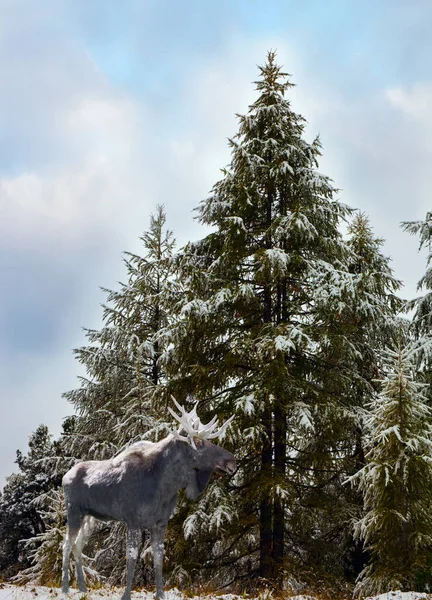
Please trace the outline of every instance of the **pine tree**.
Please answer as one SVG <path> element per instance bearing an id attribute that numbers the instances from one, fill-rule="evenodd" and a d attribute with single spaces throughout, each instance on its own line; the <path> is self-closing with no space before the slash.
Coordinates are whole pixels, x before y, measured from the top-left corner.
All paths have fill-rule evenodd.
<path id="1" fill-rule="evenodd" d="M 357 340 L 357 347 L 361 348 L 361 366 L 364 371 L 363 379 L 372 384 L 377 375 L 377 351 L 381 350 L 388 345 L 388 340 L 397 336 L 399 321 L 395 318 L 403 308 L 403 302 L 396 294 L 402 285 L 401 281 L 395 278 L 389 263 L 390 259 L 382 254 L 383 239 L 374 237 L 369 218 L 363 213 L 357 213 L 349 224 L 348 231 L 349 236 L 348 246 L 353 253 L 349 261 L 349 272 L 360 275 L 356 282 L 357 292 L 357 298 L 363 306 L 358 307 L 353 303 L 352 312 L 357 321 L 353 323 Z M 381 318 L 377 318 L 376 305 L 381 302 Z M 371 307 L 368 315 L 368 306 Z"/>
<path id="2" fill-rule="evenodd" d="M 366 464 L 352 479 L 363 493 L 365 514 L 355 525 L 355 535 L 364 541 L 371 555 L 371 562 L 359 576 L 356 592 L 361 595 L 386 592 L 390 589 L 420 589 L 430 587 L 432 574 L 430 546 L 432 541 L 432 441 L 431 410 L 428 406 L 424 391 L 425 385 L 416 381 L 414 346 L 403 347 L 401 340 L 396 350 L 388 350 L 382 355 L 386 374 L 381 382 L 382 390 L 371 404 L 367 423 L 369 432 L 366 449 Z"/>
<path id="3" fill-rule="evenodd" d="M 426 392 L 431 400 L 432 396 L 432 388 L 430 384 L 432 383 L 432 268 L 431 264 L 432 258 L 432 212 L 428 211 L 424 221 L 404 222 L 402 226 L 404 230 L 412 234 L 419 234 L 419 251 L 423 249 L 427 249 L 426 271 L 417 284 L 417 291 L 424 291 L 424 294 L 408 302 L 406 306 L 407 310 L 415 310 L 411 322 L 411 334 L 416 343 L 419 348 L 417 355 L 418 359 L 418 368 L 422 373 L 425 381 L 429 383 L 429 387 Z"/>
<path id="4" fill-rule="evenodd" d="M 360 356 L 352 337 L 354 309 L 372 320 L 379 320 L 384 300 L 365 294 L 359 283 L 365 276 L 348 271 L 353 252 L 344 242 L 338 228 L 351 211 L 335 199 L 335 190 L 330 180 L 317 171 L 321 147 L 318 138 L 309 144 L 303 139 L 305 120 L 293 111 L 284 95 L 292 86 L 270 52 L 257 85 L 259 96 L 245 116 L 239 116 L 239 133 L 231 140 L 232 162 L 199 210 L 200 222 L 215 229 L 206 238 L 185 248 L 181 262 L 184 270 L 181 313 L 176 332 L 176 349 L 169 369 L 172 387 L 184 396 L 191 393 L 202 399 L 202 407 L 225 418 L 235 411 L 235 431 L 228 440 L 240 463 L 237 475 L 228 488 L 217 483 L 217 505 L 204 497 L 206 511 L 199 509 L 187 517 L 186 532 L 192 527 L 202 544 L 196 544 L 196 557 L 186 556 L 183 562 L 196 568 L 216 534 L 219 538 L 213 562 L 216 570 L 225 567 L 234 578 L 259 576 L 264 579 L 282 579 L 285 563 L 299 554 L 311 556 L 318 543 L 305 544 L 315 530 L 324 541 L 336 537 L 341 522 L 348 519 L 346 508 L 338 501 L 343 475 L 346 471 L 357 417 L 350 400 L 353 380 L 361 376 L 355 368 Z M 219 520 L 215 516 L 220 502 L 228 508 Z M 300 513 L 305 525 L 302 539 L 297 534 Z M 332 520 L 323 518 L 323 511 L 332 512 Z M 305 516 L 305 498 L 311 507 Z M 316 564 L 322 563 L 321 556 L 315 555 Z"/>
<path id="5" fill-rule="evenodd" d="M 86 368 L 87 376 L 81 378 L 81 387 L 64 394 L 77 410 L 73 428 L 66 443 L 67 450 L 79 459 L 104 459 L 112 456 L 131 443 L 146 438 L 154 439 L 166 435 L 171 420 L 165 410 L 166 363 L 169 352 L 171 315 L 168 310 L 175 279 L 175 266 L 173 255 L 175 243 L 172 232 L 165 227 L 166 217 L 163 208 L 159 206 L 155 215 L 151 216 L 149 229 L 141 238 L 144 250 L 143 257 L 126 251 L 124 260 L 127 272 L 127 282 L 120 284 L 120 290 L 106 290 L 107 301 L 103 308 L 103 327 L 99 330 L 86 330 L 89 345 L 75 351 L 76 357 Z M 98 529 L 90 542 L 89 554 L 95 554 L 95 568 L 108 578 L 109 583 L 119 583 L 124 574 L 122 558 L 125 553 L 123 524 L 110 523 Z"/>
<path id="6" fill-rule="evenodd" d="M 364 213 L 360 212 L 355 214 L 348 228 L 348 246 L 352 252 L 349 262 L 349 271 L 359 276 L 357 283 L 357 300 L 353 303 L 351 316 L 352 330 L 350 337 L 354 340 L 358 353 L 355 367 L 360 376 L 356 378 L 351 390 L 351 401 L 359 410 L 359 419 L 354 432 L 353 447 L 352 451 L 354 459 L 348 474 L 351 475 L 364 466 L 364 426 L 363 411 L 379 389 L 378 377 L 380 373 L 381 361 L 380 354 L 392 341 L 397 339 L 399 320 L 395 317 L 403 308 L 403 302 L 396 295 L 402 283 L 394 277 L 388 258 L 383 255 L 381 249 L 385 240 L 374 237 L 369 219 Z M 349 531 L 344 554 L 346 576 L 356 576 L 362 571 L 366 557 L 361 539 L 354 543 Z M 367 304 L 374 306 L 381 304 L 381 310 L 379 315 L 373 310 L 375 318 L 371 318 Z M 358 502 L 359 512 L 363 504 L 361 494 L 356 493 L 353 502 Z"/>
<path id="7" fill-rule="evenodd" d="M 8 477 L 0 501 L 0 571 L 2 575 L 8 577 L 16 574 L 19 569 L 28 567 L 31 559 L 23 546 L 23 541 L 41 534 L 45 531 L 45 524 L 37 507 L 34 502 L 37 498 L 60 485 L 64 465 L 59 454 L 59 448 L 52 440 L 47 427 L 42 424 L 29 438 L 29 452 L 25 456 L 21 451 L 17 451 L 17 461 L 19 472 Z"/>
<path id="8" fill-rule="evenodd" d="M 428 211 L 424 221 L 402 222 L 402 228 L 412 234 L 419 234 L 420 241 L 419 244 L 419 251 L 423 248 L 427 249 L 428 254 L 427 259 L 427 267 L 426 272 L 418 283 L 417 287 L 418 291 L 425 290 L 426 292 L 424 295 L 415 299 L 408 304 L 409 309 L 416 309 L 412 320 L 415 333 L 417 339 L 430 336 L 432 331 L 432 268 L 431 264 L 432 258 L 432 212 Z"/>
<path id="9" fill-rule="evenodd" d="M 58 489 L 50 493 L 44 494 L 32 502 L 44 523 L 44 530 L 25 541 L 24 547 L 32 564 L 17 575 L 14 580 L 20 583 L 32 582 L 39 585 L 51 585 L 59 587 L 61 582 L 62 564 L 62 548 L 66 532 L 66 514 L 63 493 Z"/>
<path id="10" fill-rule="evenodd" d="M 165 304 L 173 276 L 173 265 L 172 256 L 175 243 L 171 231 L 164 229 L 166 218 L 162 207 L 158 207 L 156 215 L 151 217 L 149 230 L 141 238 L 145 253 L 143 257 L 126 251 L 124 260 L 127 271 L 127 284 L 121 284 L 119 291 L 105 289 L 108 303 L 103 306 L 104 326 L 99 330 L 86 330 L 90 345 L 75 351 L 77 358 L 86 367 L 87 377 L 81 378 L 81 387 L 64 395 L 72 403 L 78 414 L 69 446 L 76 456 L 96 459 L 110 457 L 124 446 L 145 436 L 149 437 L 165 430 L 165 423 L 159 423 L 156 407 L 160 384 L 165 381 L 164 363 L 166 359 L 167 343 L 163 335 L 170 319 Z"/>

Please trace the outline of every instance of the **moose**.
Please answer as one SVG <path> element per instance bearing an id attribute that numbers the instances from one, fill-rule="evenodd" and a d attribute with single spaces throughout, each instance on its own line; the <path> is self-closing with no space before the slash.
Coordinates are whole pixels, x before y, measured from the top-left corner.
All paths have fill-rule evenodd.
<path id="1" fill-rule="evenodd" d="M 131 445 L 116 456 L 107 460 L 78 462 L 63 477 L 67 517 L 67 532 L 63 548 L 62 592 L 69 593 L 69 564 L 71 549 L 75 559 L 78 589 L 83 592 L 87 591 L 82 564 L 82 551 L 90 533 L 93 518 L 103 521 L 123 521 L 127 526 L 126 546 L 126 588 L 121 600 L 129 600 L 142 529 L 150 530 L 156 582 L 156 600 L 164 598 L 162 569 L 163 563 L 165 530 L 176 505 L 179 491 L 184 488 L 188 498 L 194 500 L 205 490 L 212 473 L 232 475 L 236 469 L 236 460 L 231 453 L 209 441 L 223 433 L 234 417 L 229 418 L 219 429 L 216 416 L 207 424 L 202 424 L 197 414 L 198 401 L 189 413 L 172 398 L 181 415 L 176 414 L 169 406 L 168 410 L 181 426 L 159 442 L 140 441 Z"/>

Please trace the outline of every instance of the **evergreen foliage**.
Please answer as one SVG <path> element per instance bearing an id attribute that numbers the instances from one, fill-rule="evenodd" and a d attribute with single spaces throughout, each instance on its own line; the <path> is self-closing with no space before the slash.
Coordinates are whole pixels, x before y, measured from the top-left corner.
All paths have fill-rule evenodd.
<path id="1" fill-rule="evenodd" d="M 428 211 L 424 221 L 415 221 L 402 223 L 403 229 L 410 233 L 419 235 L 419 250 L 423 249 L 427 249 L 427 268 L 425 273 L 418 283 L 417 287 L 418 291 L 425 290 L 426 293 L 422 296 L 415 299 L 408 303 L 408 309 L 416 309 L 412 320 L 414 329 L 417 339 L 426 336 L 430 336 L 432 328 L 432 268 L 431 264 L 432 258 L 432 212 Z"/>
<path id="2" fill-rule="evenodd" d="M 175 276 L 173 254 L 175 243 L 172 232 L 165 227 L 166 219 L 163 207 L 159 206 L 151 217 L 149 230 L 141 237 L 144 252 L 143 257 L 126 251 L 124 261 L 127 274 L 127 283 L 121 283 L 119 291 L 105 289 L 107 301 L 103 308 L 103 327 L 99 330 L 85 330 L 90 345 L 75 350 L 75 356 L 85 367 L 88 376 L 82 377 L 80 387 L 65 394 L 77 411 L 73 430 L 66 441 L 67 450 L 79 459 L 102 459 L 110 457 L 128 445 L 142 439 L 155 439 L 165 436 L 168 431 L 167 417 L 161 409 L 165 392 L 166 376 L 165 365 L 169 351 L 169 325 L 172 319 L 169 308 Z M 89 544 L 93 549 L 96 569 L 112 583 L 117 583 L 124 574 L 123 559 L 125 552 L 124 529 L 121 524 L 110 523 L 98 528 Z M 140 583 L 147 583 L 145 570 L 136 569 L 143 573 Z"/>
<path id="3" fill-rule="evenodd" d="M 428 394 L 431 399 L 432 394 L 430 385 L 432 381 L 432 268 L 431 264 L 432 258 L 432 212 L 428 211 L 424 221 L 403 222 L 402 226 L 404 230 L 410 233 L 419 235 L 419 250 L 425 249 L 427 252 L 426 267 L 426 271 L 419 281 L 417 286 L 417 290 L 426 292 L 423 295 L 416 298 L 407 303 L 407 310 L 415 310 L 411 322 L 411 328 L 412 335 L 419 349 L 418 355 L 418 367 L 423 374 L 424 378 L 429 384 Z"/>
<path id="4" fill-rule="evenodd" d="M 236 479 L 214 492 L 215 502 L 203 497 L 206 509 L 194 509 L 185 522 L 186 533 L 193 527 L 196 542 L 194 555 L 183 556 L 182 563 L 196 569 L 202 556 L 210 556 L 204 574 L 213 566 L 218 580 L 262 578 L 282 581 L 285 567 L 294 561 L 326 569 L 340 563 L 340 545 L 347 533 L 352 507 L 340 487 L 345 473 L 353 472 L 355 433 L 359 426 L 358 398 L 352 394 L 352 386 L 365 386 L 357 337 L 359 319 L 378 329 L 395 312 L 392 292 L 398 285 L 372 238 L 364 241 L 364 259 L 344 242 L 338 227 L 351 211 L 335 199 L 335 190 L 329 178 L 317 172 L 321 146 L 318 138 L 308 144 L 304 138 L 305 119 L 293 111 L 285 95 L 291 85 L 270 51 L 257 85 L 259 96 L 245 116 L 239 116 L 239 133 L 230 141 L 232 161 L 199 209 L 199 221 L 215 230 L 199 242 L 188 244 L 181 259 L 184 302 L 175 335 L 175 351 L 169 370 L 174 388 L 204 399 L 204 407 L 224 418 L 236 412 L 234 433 L 228 441 L 240 462 Z M 209 542 L 217 535 L 216 551 L 211 552 Z M 367 271 L 354 265 L 372 261 Z"/>
<path id="5" fill-rule="evenodd" d="M 368 217 L 363 213 L 357 212 L 349 224 L 347 244 L 352 253 L 348 267 L 350 272 L 359 276 L 357 286 L 359 298 L 364 302 L 381 306 L 381 313 L 379 317 L 371 318 L 367 310 L 357 310 L 357 303 L 353 302 L 353 310 L 350 318 L 351 326 L 350 336 L 354 341 L 358 352 L 354 368 L 361 376 L 353 380 L 350 392 L 352 404 L 358 407 L 358 422 L 353 434 L 354 449 L 353 454 L 354 459 L 348 474 L 352 474 L 364 466 L 364 410 L 379 389 L 379 379 L 381 366 L 381 353 L 388 345 L 390 340 L 396 339 L 399 329 L 399 320 L 394 317 L 403 309 L 403 302 L 395 295 L 401 286 L 401 282 L 395 278 L 389 264 L 389 259 L 382 254 L 383 240 L 374 236 Z M 363 540 L 353 540 L 350 531 L 343 547 L 345 577 L 356 577 L 363 570 L 367 556 L 363 546 Z M 363 506 L 362 494 L 357 490 L 353 490 L 354 496 L 348 499 L 357 506 L 356 515 L 360 516 Z"/>
<path id="6" fill-rule="evenodd" d="M 62 564 L 62 548 L 66 531 L 66 514 L 63 493 L 58 489 L 50 493 L 41 496 L 32 502 L 44 523 L 44 531 L 40 532 L 35 536 L 25 540 L 24 547 L 28 552 L 32 565 L 20 572 L 14 579 L 20 583 L 31 582 L 41 585 L 53 585 L 59 587 L 61 582 Z"/>
<path id="7" fill-rule="evenodd" d="M 63 491 L 59 488 L 38 497 L 33 503 L 45 525 L 45 530 L 34 537 L 27 539 L 23 545 L 31 562 L 31 566 L 18 573 L 14 580 L 20 583 L 30 582 L 39 585 L 60 587 L 62 578 L 62 550 L 66 532 L 66 512 Z M 92 568 L 88 566 L 89 558 L 84 555 L 85 562 L 84 569 L 87 581 L 92 585 L 100 583 L 101 579 L 98 573 Z M 74 576 L 71 571 L 70 577 Z M 71 563 L 69 567 L 72 572 Z"/>
<path id="8" fill-rule="evenodd" d="M 17 450 L 17 463 L 20 471 L 8 477 L 0 501 L 0 572 L 3 576 L 8 577 L 15 575 L 18 569 L 30 567 L 31 558 L 21 542 L 44 533 L 46 528 L 45 523 L 34 501 L 42 495 L 59 486 L 65 466 L 61 457 L 59 445 L 52 441 L 48 428 L 41 424 L 29 439 L 29 450 L 26 456 Z"/>
<path id="9" fill-rule="evenodd" d="M 428 589 L 431 584 L 432 502 L 432 440 L 431 411 L 424 393 L 425 384 L 416 381 L 415 368 L 415 354 L 413 346 L 403 347 L 400 341 L 396 350 L 387 350 L 383 355 L 385 375 L 381 382 L 382 392 L 373 399 L 367 420 L 368 432 L 365 460 L 366 464 L 352 479 L 364 495 L 364 515 L 355 524 L 355 535 L 364 541 L 371 555 L 371 562 L 360 575 L 356 592 L 361 595 L 378 594 L 393 589 Z"/>
<path id="10" fill-rule="evenodd" d="M 349 237 L 347 245 L 353 253 L 348 263 L 350 272 L 360 276 L 357 280 L 357 291 L 359 299 L 363 305 L 356 313 L 353 321 L 354 333 L 362 350 L 361 352 L 363 367 L 367 366 L 369 373 L 364 376 L 371 384 L 378 374 L 376 367 L 370 366 L 377 363 L 377 356 L 373 357 L 368 355 L 386 347 L 387 340 L 397 337 L 399 322 L 394 318 L 403 308 L 403 302 L 396 294 L 401 287 L 402 282 L 395 278 L 389 263 L 390 259 L 382 254 L 381 250 L 384 240 L 374 237 L 368 217 L 363 213 L 357 213 L 349 224 L 348 231 Z M 367 308 L 368 304 L 372 307 L 381 304 L 382 314 L 380 319 L 372 312 L 368 314 Z"/>
<path id="11" fill-rule="evenodd" d="M 156 408 L 158 403 L 157 397 L 165 377 L 164 365 L 168 346 L 164 333 L 170 318 L 166 304 L 173 275 L 172 255 L 175 242 L 171 231 L 164 229 L 166 218 L 162 207 L 158 207 L 156 214 L 151 216 L 149 230 L 141 238 L 145 252 L 143 257 L 126 251 L 124 261 L 127 272 L 127 284 L 120 284 L 120 291 L 105 289 L 108 303 L 103 306 L 104 326 L 99 330 L 85 330 L 90 345 L 75 350 L 76 358 L 86 367 L 87 377 L 81 377 L 81 387 L 64 394 L 78 412 L 73 434 L 70 438 L 69 448 L 77 457 L 97 459 L 110 457 L 124 446 L 146 437 L 158 436 L 162 432 L 166 431 L 165 422 L 160 422 Z"/>

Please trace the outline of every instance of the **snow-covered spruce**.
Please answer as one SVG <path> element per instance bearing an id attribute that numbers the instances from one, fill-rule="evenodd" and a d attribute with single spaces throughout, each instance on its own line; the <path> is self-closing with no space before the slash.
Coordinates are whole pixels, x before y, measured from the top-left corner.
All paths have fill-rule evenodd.
<path id="1" fill-rule="evenodd" d="M 419 250 L 426 249 L 427 253 L 427 258 L 426 260 L 427 268 L 425 273 L 419 281 L 417 287 L 418 291 L 424 290 L 425 294 L 413 300 L 409 303 L 408 308 L 415 310 L 412 322 L 418 338 L 431 335 L 432 327 L 432 224 L 432 211 L 428 211 L 424 221 L 403 222 L 402 226 L 404 230 L 412 234 L 418 234 L 419 238 Z"/>
<path id="2" fill-rule="evenodd" d="M 172 232 L 166 228 L 166 217 L 162 207 L 158 207 L 155 215 L 151 216 L 149 230 L 142 235 L 143 256 L 126 252 L 124 260 L 127 276 L 126 283 L 120 283 L 120 290 L 106 290 L 107 300 L 103 308 L 103 327 L 99 330 L 86 330 L 89 345 L 76 350 L 75 354 L 86 370 L 86 376 L 80 378 L 80 387 L 65 394 L 76 410 L 77 416 L 67 441 L 68 452 L 81 459 L 108 459 L 131 443 L 143 439 L 161 439 L 168 432 L 169 414 L 160 409 L 166 382 L 165 366 L 170 345 L 169 328 L 171 319 L 170 308 L 175 280 L 175 268 L 173 257 L 175 243 Z M 92 538 L 88 553 L 95 556 L 95 568 L 112 584 L 122 583 L 123 574 L 122 561 L 125 551 L 122 527 L 111 523 L 98 528 Z M 149 584 L 148 572 L 141 561 L 137 583 L 143 585 Z"/>
<path id="3" fill-rule="evenodd" d="M 179 319 L 174 328 L 174 349 L 169 369 L 175 385 L 189 387 L 200 397 L 207 398 L 207 409 L 228 416 L 235 407 L 237 419 L 227 442 L 235 448 L 240 467 L 233 485 L 235 503 L 224 487 L 217 491 L 218 503 L 205 496 L 198 507 L 182 510 L 178 520 L 175 552 L 181 565 L 200 571 L 204 580 L 217 584 L 261 578 L 283 579 L 286 565 L 294 566 L 299 558 L 315 569 L 337 570 L 343 550 L 350 542 L 349 522 L 359 499 L 341 485 L 345 475 L 354 473 L 361 450 L 362 410 L 373 392 L 372 378 L 377 376 L 377 347 L 391 328 L 397 307 L 395 292 L 399 285 L 364 219 L 351 227 L 351 245 L 343 240 L 339 226 L 352 212 L 336 199 L 336 191 L 330 179 L 317 170 L 322 147 L 318 138 L 309 143 L 304 139 L 305 119 L 293 111 L 286 96 L 292 85 L 270 52 L 257 83 L 258 96 L 246 115 L 239 115 L 239 131 L 230 141 L 231 161 L 199 210 L 199 221 L 213 230 L 201 241 L 189 244 L 180 254 L 183 293 L 178 304 Z M 193 550 L 181 541 L 182 522 L 195 541 Z"/>
<path id="4" fill-rule="evenodd" d="M 61 441 L 53 441 L 46 425 L 40 425 L 30 437 L 29 442 L 29 450 L 27 454 L 17 451 L 17 458 L 18 472 L 10 475 L 7 479 L 0 498 L 0 570 L 3 577 L 11 577 L 33 565 L 33 557 L 34 549 L 38 547 L 49 525 L 41 512 L 49 507 L 48 495 L 60 485 L 62 474 L 71 464 L 71 460 L 64 456 Z M 31 539 L 33 540 L 31 548 L 27 541 Z"/>
<path id="5" fill-rule="evenodd" d="M 370 563 L 359 576 L 355 593 L 362 596 L 392 590 L 427 589 L 432 583 L 430 547 L 432 543 L 432 430 L 431 419 L 432 413 L 425 396 L 425 385 L 416 381 L 415 356 L 417 349 L 414 344 L 404 347 L 401 340 L 395 350 L 387 350 L 383 355 L 383 363 L 386 375 L 381 382 L 382 390 L 371 404 L 366 423 L 368 432 L 364 467 L 350 479 L 363 493 L 365 515 L 355 523 L 355 535 L 364 541 L 371 557 Z"/>
<path id="6" fill-rule="evenodd" d="M 418 367 L 423 373 L 429 382 L 431 381 L 430 375 L 432 363 L 432 254 L 432 212 L 428 211 L 424 221 L 406 222 L 402 224 L 404 230 L 419 236 L 419 251 L 423 249 L 427 250 L 426 271 L 419 281 L 417 287 L 417 292 L 422 292 L 424 294 L 407 303 L 407 309 L 414 309 L 414 314 L 411 323 L 411 328 L 417 345 L 419 349 L 417 363 Z M 432 396 L 432 388 L 429 388 L 428 394 L 430 399 Z"/>

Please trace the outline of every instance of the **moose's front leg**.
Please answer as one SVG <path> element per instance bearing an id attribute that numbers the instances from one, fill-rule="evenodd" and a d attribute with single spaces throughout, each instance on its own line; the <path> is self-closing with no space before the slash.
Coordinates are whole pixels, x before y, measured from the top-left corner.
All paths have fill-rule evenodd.
<path id="1" fill-rule="evenodd" d="M 131 587 L 136 564 L 141 537 L 141 529 L 132 529 L 128 528 L 127 532 L 126 549 L 126 566 L 127 570 L 126 583 L 126 588 L 121 600 L 130 600 Z"/>
<path id="2" fill-rule="evenodd" d="M 164 598 L 163 581 L 163 573 L 164 543 L 166 528 L 166 526 L 156 526 L 151 529 L 151 542 L 154 558 L 154 564 L 156 583 L 156 599 L 161 600 Z"/>

